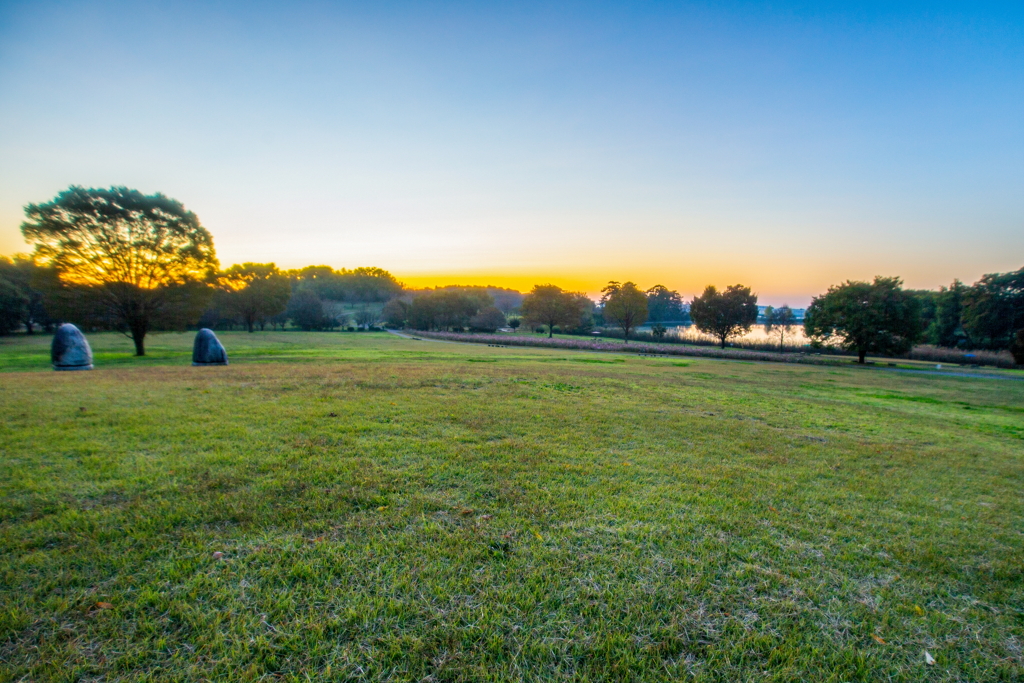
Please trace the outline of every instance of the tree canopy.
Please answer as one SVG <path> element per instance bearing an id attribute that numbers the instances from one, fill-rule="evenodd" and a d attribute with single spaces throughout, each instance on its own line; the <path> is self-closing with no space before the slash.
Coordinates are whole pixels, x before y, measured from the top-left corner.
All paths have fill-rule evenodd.
<path id="1" fill-rule="evenodd" d="M 758 317 L 757 297 L 749 287 L 737 284 L 729 286 L 726 290 L 721 292 L 713 285 L 707 286 L 702 295 L 694 298 L 690 308 L 690 317 L 699 330 L 718 338 L 721 348 L 725 348 L 726 342 L 730 337 L 747 333 Z"/>
<path id="2" fill-rule="evenodd" d="M 223 306 L 232 315 L 238 318 L 251 334 L 257 324 L 262 328 L 268 320 L 286 310 L 291 294 L 291 283 L 287 276 L 279 270 L 275 264 L 244 263 L 235 265 L 223 272 L 219 278 L 223 288 Z"/>
<path id="3" fill-rule="evenodd" d="M 1013 272 L 997 274 L 987 274 L 963 293 L 962 321 L 964 330 L 975 346 L 997 349 L 1005 349 L 1009 347 L 1017 332 L 1024 328 L 1024 268 Z"/>
<path id="4" fill-rule="evenodd" d="M 507 321 L 504 313 L 496 306 L 489 306 L 483 308 L 469 320 L 470 329 L 492 333 L 505 326 Z"/>
<path id="5" fill-rule="evenodd" d="M 35 246 L 34 257 L 37 263 L 53 271 L 48 294 L 57 305 L 60 316 L 71 321 L 90 314 L 106 319 L 114 327 L 126 332 L 133 339 L 137 355 L 144 355 L 144 337 L 153 326 L 182 327 L 199 317 L 209 296 L 206 285 L 217 267 L 212 237 L 195 216 L 178 201 L 159 194 L 147 195 L 130 188 L 88 189 L 73 185 L 49 202 L 26 206 L 27 220 L 20 226 L 25 240 Z"/>
<path id="6" fill-rule="evenodd" d="M 805 317 L 805 333 L 812 339 L 823 343 L 837 338 L 845 349 L 858 353 L 858 363 L 864 363 L 866 353 L 901 354 L 910 350 L 921 335 L 920 300 L 902 288 L 901 278 L 876 276 L 873 282 L 849 281 L 829 288 L 828 292 L 813 299 Z"/>
<path id="7" fill-rule="evenodd" d="M 485 291 L 475 290 L 466 291 L 459 289 L 440 289 L 423 292 L 414 298 L 407 313 L 407 321 L 410 327 L 421 330 L 461 330 L 469 325 L 470 319 L 482 309 L 494 306 L 493 299 Z"/>
<path id="8" fill-rule="evenodd" d="M 584 294 L 567 291 L 553 284 L 544 285 L 535 285 L 523 299 L 520 309 L 522 318 L 530 325 L 542 325 L 547 327 L 549 338 L 553 336 L 554 326 L 564 330 L 577 328 L 581 326 L 588 311 Z"/>
<path id="9" fill-rule="evenodd" d="M 787 305 L 783 305 L 777 309 L 771 306 L 767 306 L 764 311 L 764 328 L 767 335 L 777 335 L 779 338 L 780 352 L 785 351 L 784 342 L 785 337 L 790 334 L 796 323 L 796 317 L 791 308 Z"/>
<path id="10" fill-rule="evenodd" d="M 45 274 L 41 268 L 35 265 L 31 257 L 16 254 L 13 259 L 0 256 L 0 333 L 9 333 L 23 326 L 27 334 L 33 334 L 36 326 L 48 328 L 53 324 L 44 304 L 42 291 L 38 287 L 38 279 Z"/>
<path id="11" fill-rule="evenodd" d="M 648 303 L 648 320 L 654 322 L 683 322 L 685 318 L 684 306 L 682 298 L 677 291 L 670 290 L 662 285 L 656 285 L 646 291 Z"/>
<path id="12" fill-rule="evenodd" d="M 350 270 L 346 269 L 335 270 L 329 266 L 310 266 L 289 273 L 307 289 L 313 291 L 322 299 L 355 303 L 364 303 L 385 302 L 400 294 L 404 286 L 388 271 L 375 267 L 361 267 Z"/>
<path id="13" fill-rule="evenodd" d="M 616 281 L 610 281 L 602 290 L 602 297 L 601 301 L 605 320 L 613 322 L 623 331 L 624 342 L 628 343 L 628 338 L 631 331 L 646 322 L 648 315 L 648 300 L 646 294 L 638 288 L 636 284 L 632 282 L 620 283 Z"/>

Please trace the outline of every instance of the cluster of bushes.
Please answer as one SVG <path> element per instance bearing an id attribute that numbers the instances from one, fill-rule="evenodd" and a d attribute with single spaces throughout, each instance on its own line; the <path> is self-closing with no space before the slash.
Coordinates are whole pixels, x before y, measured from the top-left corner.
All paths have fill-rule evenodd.
<path id="1" fill-rule="evenodd" d="M 41 291 L 32 284 L 37 277 L 38 268 L 29 257 L 16 257 L 12 259 L 0 257 L 0 334 L 7 334 L 23 328 L 28 334 L 32 334 L 38 329 L 52 331 L 55 321 L 48 315 Z"/>
<path id="2" fill-rule="evenodd" d="M 423 291 L 414 296 L 394 299 L 384 307 L 383 316 L 386 325 L 396 328 L 408 327 L 419 330 L 445 330 L 460 331 L 468 328 L 473 330 L 492 333 L 507 325 L 506 314 L 496 306 L 495 297 L 485 288 L 443 288 Z"/>
<path id="3" fill-rule="evenodd" d="M 200 326 L 221 329 L 241 325 L 251 332 L 257 327 L 262 330 L 269 326 L 284 329 L 290 324 L 302 330 L 332 330 L 337 328 L 368 329 L 375 327 L 379 320 L 380 302 L 390 299 L 403 291 L 402 285 L 387 271 L 377 268 L 361 268 L 336 271 L 327 266 L 313 266 L 301 269 L 282 271 L 273 264 L 247 263 L 231 267 L 219 277 L 211 305 L 203 313 L 199 321 Z"/>

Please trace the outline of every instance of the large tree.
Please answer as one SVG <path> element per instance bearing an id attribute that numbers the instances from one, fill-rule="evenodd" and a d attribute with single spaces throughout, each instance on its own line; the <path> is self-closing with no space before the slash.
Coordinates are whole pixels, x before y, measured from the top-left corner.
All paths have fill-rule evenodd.
<path id="1" fill-rule="evenodd" d="M 490 306 L 482 309 L 470 319 L 469 325 L 472 329 L 492 333 L 503 327 L 508 323 L 504 313 L 496 306 Z"/>
<path id="2" fill-rule="evenodd" d="M 262 328 L 269 319 L 285 311 L 291 295 L 291 281 L 273 264 L 244 263 L 235 265 L 223 272 L 219 279 L 224 288 L 224 308 L 243 323 L 251 334 L 257 324 Z"/>
<path id="3" fill-rule="evenodd" d="M 620 283 L 612 280 L 603 288 L 601 301 L 604 319 L 613 322 L 624 332 L 624 343 L 628 343 L 629 332 L 646 322 L 648 315 L 648 299 L 644 292 L 639 289 L 635 283 L 631 282 Z"/>
<path id="4" fill-rule="evenodd" d="M 323 302 L 314 290 L 301 286 L 290 298 L 286 308 L 287 317 L 302 330 L 324 330 L 331 329 L 336 326 L 336 321 L 326 314 Z"/>
<path id="5" fill-rule="evenodd" d="M 791 334 L 792 330 L 796 323 L 796 317 L 792 310 L 789 306 L 785 304 L 777 309 L 771 306 L 767 306 L 764 311 L 764 325 L 765 333 L 770 336 L 774 334 L 779 337 L 779 348 L 780 352 L 785 352 L 784 340 L 787 335 Z"/>
<path id="6" fill-rule="evenodd" d="M 708 285 L 702 295 L 693 299 L 690 308 L 690 316 L 693 322 L 700 331 L 718 338 L 721 346 L 724 350 L 728 338 L 748 332 L 758 318 L 757 297 L 748 287 L 737 284 L 729 286 L 725 291 L 720 291 L 713 285 Z"/>
<path id="7" fill-rule="evenodd" d="M 343 269 L 336 271 L 329 266 L 310 266 L 297 271 L 290 271 L 291 275 L 301 282 L 303 288 L 313 291 L 323 300 L 356 303 L 385 302 L 401 294 L 403 287 L 388 271 L 374 267 L 362 267 L 351 270 Z"/>
<path id="8" fill-rule="evenodd" d="M 964 292 L 962 316 L 963 326 L 973 345 L 982 346 L 993 349 L 1005 349 L 1009 347 L 1018 330 L 1024 328 L 1024 267 L 1017 271 L 1006 273 L 988 274 Z"/>
<path id="9" fill-rule="evenodd" d="M 446 288 L 423 292 L 414 298 L 409 308 L 407 321 L 410 327 L 421 330 L 452 330 L 461 331 L 480 310 L 494 305 L 493 299 L 485 290 L 470 288 L 466 290 L 452 288 Z"/>
<path id="10" fill-rule="evenodd" d="M 19 299 L 24 299 L 24 306 L 20 307 L 14 327 L 23 326 L 27 334 L 33 334 L 36 326 L 48 329 L 53 323 L 47 312 L 43 302 L 43 293 L 38 286 L 41 278 L 45 279 L 46 274 L 43 269 L 37 266 L 29 256 L 19 254 L 10 259 L 0 256 L 0 280 L 5 281 L 19 293 Z"/>
<path id="11" fill-rule="evenodd" d="M 563 330 L 576 328 L 580 326 L 586 313 L 584 294 L 566 291 L 552 283 L 544 285 L 535 285 L 523 299 L 520 309 L 521 317 L 530 325 L 542 325 L 547 327 L 550 339 L 553 335 L 553 328 L 557 326 Z"/>
<path id="12" fill-rule="evenodd" d="M 683 300 L 677 291 L 671 290 L 661 285 L 656 285 L 646 291 L 648 303 L 648 319 L 653 322 L 663 322 L 668 321 L 680 323 L 684 320 Z"/>
<path id="13" fill-rule="evenodd" d="M 385 304 L 382 311 L 382 317 L 385 323 L 388 327 L 401 329 L 405 326 L 408 316 L 410 305 L 406 302 L 399 298 L 395 298 Z"/>
<path id="14" fill-rule="evenodd" d="M 22 324 L 27 315 L 29 303 L 29 297 L 17 283 L 10 281 L 0 270 L 0 334 L 8 334 L 18 329 Z"/>
<path id="15" fill-rule="evenodd" d="M 25 240 L 35 246 L 34 257 L 38 263 L 53 270 L 51 294 L 66 319 L 74 320 L 82 311 L 99 311 L 113 326 L 131 336 L 138 356 L 145 355 L 144 338 L 153 327 L 181 328 L 199 318 L 211 293 L 206 284 L 218 267 L 211 234 L 199 224 L 198 218 L 178 201 L 160 194 L 148 195 L 123 187 L 91 190 L 73 185 L 49 202 L 26 206 L 27 219 L 21 227 Z"/>
<path id="16" fill-rule="evenodd" d="M 857 353 L 859 363 L 864 363 L 866 353 L 899 354 L 908 352 L 921 335 L 920 299 L 901 288 L 902 282 L 898 277 L 876 277 L 873 282 L 851 281 L 830 287 L 827 293 L 813 299 L 805 317 L 805 333 L 813 340 L 827 342 L 837 338 L 846 350 Z"/>
<path id="17" fill-rule="evenodd" d="M 964 295 L 968 288 L 958 280 L 954 280 L 948 288 L 942 287 L 935 295 L 936 308 L 934 318 L 927 332 L 929 342 L 936 345 L 950 348 L 959 346 L 967 337 L 962 325 Z"/>

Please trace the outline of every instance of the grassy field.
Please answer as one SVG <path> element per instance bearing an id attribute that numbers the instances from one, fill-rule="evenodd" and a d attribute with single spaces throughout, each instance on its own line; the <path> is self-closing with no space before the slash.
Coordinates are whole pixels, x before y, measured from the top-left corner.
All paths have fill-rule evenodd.
<path id="1" fill-rule="evenodd" d="M 0 681 L 338 680 L 407 681 L 1020 681 L 1024 667 L 1024 381 L 932 376 L 877 368 L 793 366 L 476 346 L 405 340 L 385 333 L 222 333 L 233 365 L 215 368 L 189 367 L 190 334 L 153 335 L 150 358 L 134 359 L 123 336 L 91 335 L 98 369 L 75 373 L 48 372 L 47 337 L 0 339 Z"/>

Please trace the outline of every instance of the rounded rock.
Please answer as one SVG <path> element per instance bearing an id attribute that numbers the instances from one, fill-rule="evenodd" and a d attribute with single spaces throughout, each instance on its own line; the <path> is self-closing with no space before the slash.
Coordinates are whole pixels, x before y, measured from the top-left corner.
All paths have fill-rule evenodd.
<path id="1" fill-rule="evenodd" d="M 81 331 L 73 324 L 65 323 L 58 328 L 53 338 L 51 348 L 51 361 L 55 370 L 62 371 L 93 370 L 93 356 L 90 346 Z"/>
<path id="2" fill-rule="evenodd" d="M 203 328 L 198 331 L 194 341 L 192 361 L 192 366 L 228 365 L 226 350 L 212 330 Z"/>

